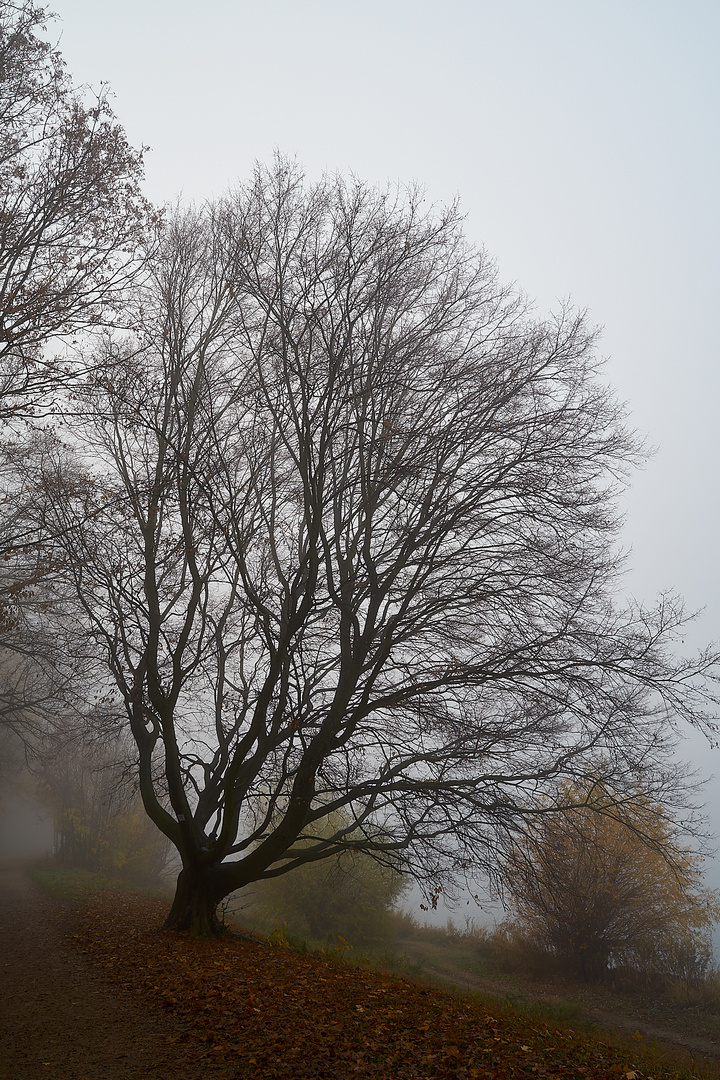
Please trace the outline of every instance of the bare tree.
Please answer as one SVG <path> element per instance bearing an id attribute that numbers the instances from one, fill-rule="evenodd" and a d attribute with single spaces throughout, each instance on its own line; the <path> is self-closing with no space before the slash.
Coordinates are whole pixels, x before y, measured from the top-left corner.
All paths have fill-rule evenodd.
<path id="1" fill-rule="evenodd" d="M 0 0 L 0 420 L 48 402 L 48 394 L 68 377 L 64 367 L 45 350 L 48 339 L 110 322 L 123 287 L 135 274 L 148 219 L 148 205 L 141 195 L 142 154 L 131 149 L 109 106 L 107 90 L 91 96 L 72 86 L 59 52 L 41 37 L 48 15 L 29 0 Z"/>
<path id="2" fill-rule="evenodd" d="M 151 213 L 140 191 L 142 154 L 132 149 L 112 113 L 105 88 L 97 94 L 73 86 L 60 54 L 43 35 L 48 14 L 29 0 L 0 0 L 0 725 L 11 728 L 29 744 L 63 711 L 63 699 L 71 672 L 64 643 L 59 651 L 57 635 L 47 636 L 43 611 L 48 605 L 58 549 L 54 548 L 43 522 L 27 512 L 33 497 L 27 478 L 27 457 L 37 457 L 48 435 L 32 424 L 57 408 L 59 391 L 84 375 L 79 356 L 59 355 L 69 335 L 106 325 L 118 316 L 123 290 L 140 272 Z"/>
<path id="3" fill-rule="evenodd" d="M 545 323 L 531 319 L 518 298 L 499 285 L 491 262 L 465 244 L 457 209 L 426 214 L 419 194 L 391 195 L 330 178 L 308 188 L 295 168 L 281 161 L 224 201 L 170 222 L 156 264 L 152 298 L 138 317 L 137 333 L 100 363 L 82 436 L 86 454 L 44 463 L 45 512 L 66 549 L 84 619 L 110 667 L 138 747 L 141 790 L 147 813 L 181 853 L 183 867 L 168 925 L 202 934 L 217 933 L 216 905 L 229 891 L 354 848 L 408 869 L 427 885 L 480 868 L 495 872 L 498 851 L 560 777 L 594 775 L 600 758 L 612 789 L 667 792 L 677 780 L 666 754 L 670 727 L 678 717 L 705 722 L 705 676 L 715 657 L 675 662 L 670 646 L 684 618 L 677 604 L 665 600 L 656 611 L 617 607 L 616 490 L 625 471 L 641 452 L 609 390 L 597 378 L 598 361 L 583 317 L 566 310 Z M 347 823 L 328 833 L 328 819 Z"/>

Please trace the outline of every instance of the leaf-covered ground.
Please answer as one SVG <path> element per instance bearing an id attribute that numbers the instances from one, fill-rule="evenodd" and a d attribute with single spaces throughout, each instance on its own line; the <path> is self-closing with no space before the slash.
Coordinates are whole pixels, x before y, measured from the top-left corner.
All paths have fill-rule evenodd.
<path id="1" fill-rule="evenodd" d="M 196 1051 L 231 1078 L 380 1078 L 387 1080 L 494 1078 L 605 1078 L 639 1080 L 710 1075 L 703 1070 L 687 1072 L 670 1067 L 638 1047 L 637 1052 L 602 1041 L 570 1028 L 553 1026 L 474 997 L 459 997 L 386 974 L 359 969 L 334 959 L 298 953 L 282 945 L 234 937 L 215 942 L 199 941 L 158 929 L 164 915 L 163 904 L 140 895 L 97 893 L 80 913 L 74 930 L 75 946 L 103 969 L 105 976 L 155 1008 L 168 1010 L 183 1022 Z"/>

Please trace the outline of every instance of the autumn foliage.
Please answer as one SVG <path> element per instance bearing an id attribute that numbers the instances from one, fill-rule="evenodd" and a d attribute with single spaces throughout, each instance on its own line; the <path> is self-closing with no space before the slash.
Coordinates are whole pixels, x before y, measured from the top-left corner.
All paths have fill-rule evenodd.
<path id="1" fill-rule="evenodd" d="M 510 933 L 562 960 L 585 979 L 598 979 L 611 971 L 625 970 L 654 977 L 669 975 L 686 980 L 704 976 L 712 959 L 711 925 L 720 917 L 720 894 L 702 888 L 702 858 L 682 848 L 676 831 L 662 807 L 645 799 L 618 801 L 617 795 L 598 785 L 565 785 L 561 800 L 574 808 L 541 815 L 514 851 L 506 871 L 507 888 L 516 919 Z"/>
<path id="2" fill-rule="evenodd" d="M 119 295 L 133 281 L 140 265 L 139 253 L 152 212 L 139 190 L 143 174 L 142 153 L 131 148 L 109 105 L 109 93 L 105 87 L 95 96 L 73 85 L 60 52 L 46 39 L 46 24 L 55 16 L 28 0 L 4 0 L 0 5 L 0 418 L 4 420 L 57 409 L 53 395 L 68 382 L 68 369 L 45 350 L 49 340 L 109 324 L 124 306 Z"/>

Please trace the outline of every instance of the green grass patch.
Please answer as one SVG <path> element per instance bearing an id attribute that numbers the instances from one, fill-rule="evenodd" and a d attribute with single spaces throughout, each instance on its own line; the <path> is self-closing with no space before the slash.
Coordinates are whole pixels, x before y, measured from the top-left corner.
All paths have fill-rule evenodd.
<path id="1" fill-rule="evenodd" d="M 90 895 L 99 891 L 116 891 L 158 896 L 167 894 L 134 885 L 126 880 L 115 878 L 96 872 L 80 869 L 58 867 L 29 870 L 31 880 L 50 895 L 58 899 L 74 902 L 81 902 Z"/>
<path id="2" fill-rule="evenodd" d="M 576 1027 L 582 1015 L 583 1009 L 582 1004 L 575 1002 L 547 1003 L 531 1000 L 522 995 L 508 994 L 505 998 L 508 1005 L 518 1014 L 556 1024 L 560 1024 L 572 1022 Z M 589 1027 L 595 1026 L 588 1022 Z"/>

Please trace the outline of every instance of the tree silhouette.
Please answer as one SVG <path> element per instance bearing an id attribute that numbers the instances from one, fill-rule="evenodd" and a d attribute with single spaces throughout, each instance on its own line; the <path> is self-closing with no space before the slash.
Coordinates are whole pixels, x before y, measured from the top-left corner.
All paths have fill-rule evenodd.
<path id="1" fill-rule="evenodd" d="M 641 452 L 611 394 L 597 378 L 598 361 L 584 317 L 566 309 L 544 323 L 530 318 L 521 300 L 499 284 L 491 261 L 466 245 L 457 208 L 426 214 L 419 193 L 386 194 L 331 178 L 307 186 L 296 167 L 280 160 L 225 200 L 168 221 L 131 337 L 113 340 L 98 364 L 74 438 L 83 451 L 45 453 L 36 481 L 44 519 L 64 547 L 66 576 L 83 610 L 74 616 L 106 659 L 138 748 L 141 790 L 147 813 L 178 849 L 184 864 L 168 926 L 217 933 L 216 904 L 229 892 L 311 861 L 358 849 L 403 865 L 428 885 L 479 867 L 495 873 L 500 850 L 546 789 L 564 775 L 589 775 L 602 755 L 614 790 L 639 783 L 650 792 L 673 784 L 666 767 L 669 725 L 679 717 L 703 723 L 710 655 L 675 662 L 670 646 L 684 619 L 680 606 L 667 599 L 653 612 L 614 603 L 618 569 L 616 495 L 619 480 Z M 347 823 L 328 833 L 324 824 L 340 812 Z"/>

